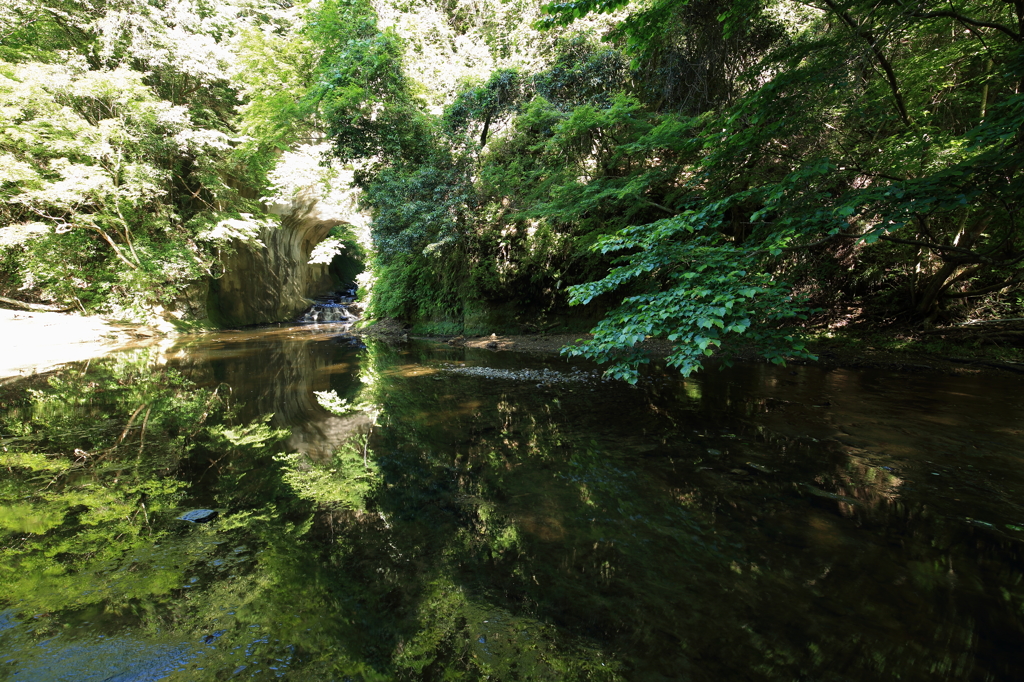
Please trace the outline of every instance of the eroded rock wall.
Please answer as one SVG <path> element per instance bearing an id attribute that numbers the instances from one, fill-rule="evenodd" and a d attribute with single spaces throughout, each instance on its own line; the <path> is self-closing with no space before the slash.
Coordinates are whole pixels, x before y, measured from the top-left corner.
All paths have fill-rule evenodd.
<path id="1" fill-rule="evenodd" d="M 259 236 L 262 246 L 238 242 L 233 253 L 224 257 L 224 276 L 211 282 L 208 309 L 210 319 L 221 326 L 243 326 L 293 320 L 309 307 L 311 297 L 330 290 L 332 285 L 328 265 L 308 263 L 313 248 L 327 236 L 332 228 L 345 223 L 342 215 L 328 209 L 312 195 L 300 194 L 291 202 L 274 204 L 268 211 L 282 217 L 281 228 L 264 227 Z"/>

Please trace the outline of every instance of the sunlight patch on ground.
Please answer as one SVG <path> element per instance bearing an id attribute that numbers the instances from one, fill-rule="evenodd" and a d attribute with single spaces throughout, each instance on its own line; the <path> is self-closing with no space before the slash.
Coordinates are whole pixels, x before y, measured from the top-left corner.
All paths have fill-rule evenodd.
<path id="1" fill-rule="evenodd" d="M 0 309 L 0 379 L 48 371 L 61 364 L 93 358 L 137 341 L 142 332 L 134 333 L 127 327 L 113 325 L 100 318 L 53 312 L 25 312 Z"/>

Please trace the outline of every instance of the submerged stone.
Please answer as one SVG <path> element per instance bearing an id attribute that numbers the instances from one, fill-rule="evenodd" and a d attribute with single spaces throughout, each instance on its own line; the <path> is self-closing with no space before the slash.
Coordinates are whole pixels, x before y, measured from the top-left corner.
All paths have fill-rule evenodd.
<path id="1" fill-rule="evenodd" d="M 801 486 L 808 492 L 817 497 L 833 500 L 856 506 L 862 506 L 865 504 L 862 501 L 846 496 L 825 491 L 805 483 Z"/>
<path id="2" fill-rule="evenodd" d="M 768 474 L 773 474 L 776 472 L 769 468 L 759 464 L 752 462 L 747 462 L 746 466 L 752 469 L 761 473 Z"/>
<path id="3" fill-rule="evenodd" d="M 194 523 L 205 523 L 214 520 L 219 514 L 216 510 L 202 509 L 188 511 L 176 518 L 178 519 Z"/>

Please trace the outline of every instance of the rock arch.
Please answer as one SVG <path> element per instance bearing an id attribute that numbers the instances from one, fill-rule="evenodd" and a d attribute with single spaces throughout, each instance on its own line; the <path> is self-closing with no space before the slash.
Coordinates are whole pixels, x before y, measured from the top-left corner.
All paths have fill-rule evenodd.
<path id="1" fill-rule="evenodd" d="M 281 227 L 264 227 L 258 237 L 265 247 L 240 243 L 235 251 L 223 258 L 224 275 L 210 283 L 207 311 L 211 321 L 221 326 L 235 327 L 294 320 L 310 306 L 311 298 L 332 290 L 334 285 L 329 264 L 309 264 L 310 255 L 316 245 L 323 241 L 335 227 L 349 224 L 347 216 L 320 201 L 314 192 L 301 192 L 290 201 L 273 204 L 267 211 L 282 218 Z"/>

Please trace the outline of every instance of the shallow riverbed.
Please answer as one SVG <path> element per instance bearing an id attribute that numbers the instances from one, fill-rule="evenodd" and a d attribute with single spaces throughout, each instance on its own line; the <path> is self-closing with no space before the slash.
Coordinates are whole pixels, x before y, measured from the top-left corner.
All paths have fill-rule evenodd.
<path id="1" fill-rule="evenodd" d="M 784 680 L 1009 680 L 1024 679 L 1024 406 L 1019 379 L 744 365 L 684 379 L 652 369 L 636 388 L 602 380 L 593 366 L 548 358 L 422 343 L 368 346 L 320 326 L 194 336 L 172 348 L 127 351 L 0 387 L 0 677 L 16 680 Z"/>

